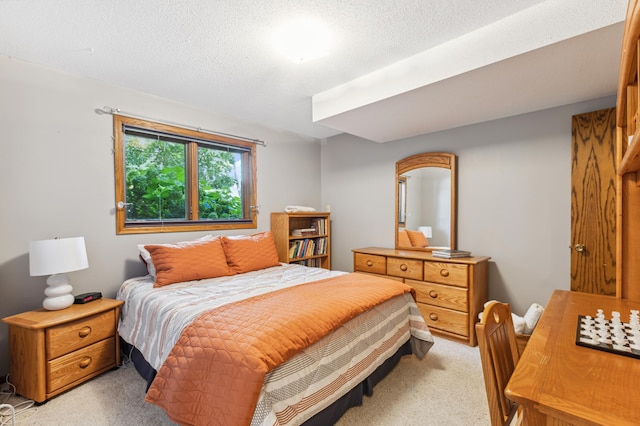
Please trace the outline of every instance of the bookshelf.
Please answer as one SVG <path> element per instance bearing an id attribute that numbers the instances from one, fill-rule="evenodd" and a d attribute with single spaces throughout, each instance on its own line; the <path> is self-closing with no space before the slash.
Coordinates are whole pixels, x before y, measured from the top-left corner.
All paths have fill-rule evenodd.
<path id="1" fill-rule="evenodd" d="M 624 27 L 618 84 L 616 115 L 617 129 L 616 163 L 617 164 L 616 203 L 617 221 L 615 225 L 616 233 L 616 297 L 635 300 L 640 299 L 640 245 L 637 240 L 640 230 L 640 75 L 640 0 L 629 0 Z"/>
<path id="2" fill-rule="evenodd" d="M 272 212 L 271 217 L 271 229 L 275 242 L 280 263 L 298 263 L 307 266 L 330 269 L 330 212 Z"/>

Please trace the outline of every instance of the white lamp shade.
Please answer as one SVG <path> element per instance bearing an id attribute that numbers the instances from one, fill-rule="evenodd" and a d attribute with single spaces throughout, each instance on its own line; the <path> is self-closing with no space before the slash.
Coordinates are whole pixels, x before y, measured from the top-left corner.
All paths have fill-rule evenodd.
<path id="1" fill-rule="evenodd" d="M 38 276 L 56 274 L 74 271 L 88 268 L 88 260 L 86 250 L 84 237 L 72 237 L 74 238 L 55 239 L 34 241 L 30 242 L 29 254 L 30 272 L 30 276 Z"/>
<path id="2" fill-rule="evenodd" d="M 432 227 L 428 226 L 421 226 L 417 229 L 425 235 L 426 238 L 432 238 Z"/>

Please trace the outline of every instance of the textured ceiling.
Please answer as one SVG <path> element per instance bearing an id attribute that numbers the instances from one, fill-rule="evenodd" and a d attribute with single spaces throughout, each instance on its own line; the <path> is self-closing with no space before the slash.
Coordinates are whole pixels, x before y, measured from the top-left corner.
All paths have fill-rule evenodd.
<path id="1" fill-rule="evenodd" d="M 615 90 L 626 0 L 379 0 L 271 0 L 267 1 L 225 0 L 0 0 L 0 54 L 96 79 L 315 138 L 323 138 L 345 132 L 381 142 L 613 94 Z M 273 49 L 269 42 L 276 28 L 298 16 L 314 17 L 325 23 L 335 36 L 330 56 L 295 65 Z"/>

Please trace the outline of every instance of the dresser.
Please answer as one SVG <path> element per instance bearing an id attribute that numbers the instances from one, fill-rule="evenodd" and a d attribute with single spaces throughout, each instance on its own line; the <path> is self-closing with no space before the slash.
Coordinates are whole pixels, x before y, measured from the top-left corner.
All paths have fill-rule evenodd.
<path id="1" fill-rule="evenodd" d="M 84 304 L 75 304 L 65 309 L 52 311 L 40 309 L 11 316 L 2 319 L 9 327 L 10 365 L 10 380 L 16 387 L 16 393 L 40 403 L 120 364 L 117 328 L 120 308 L 123 302 L 109 299 L 101 299 Z"/>
<path id="2" fill-rule="evenodd" d="M 384 276 L 406 283 L 415 289 L 417 305 L 429 327 L 433 333 L 465 343 L 471 346 L 477 345 L 475 325 L 488 297 L 488 262 L 491 257 L 477 256 L 464 258 L 448 259 L 437 258 L 427 251 L 399 250 L 373 247 L 353 249 L 354 257 L 354 271 Z"/>

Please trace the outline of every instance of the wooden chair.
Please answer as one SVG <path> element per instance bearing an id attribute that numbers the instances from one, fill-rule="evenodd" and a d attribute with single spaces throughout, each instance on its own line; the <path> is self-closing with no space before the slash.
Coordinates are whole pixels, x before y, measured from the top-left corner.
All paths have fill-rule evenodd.
<path id="1" fill-rule="evenodd" d="M 477 335 L 492 426 L 499 426 L 509 425 L 519 410 L 519 405 L 506 397 L 504 393 L 505 388 L 514 370 L 519 358 L 514 328 L 509 305 L 493 301 L 485 307 L 481 321 L 475 325 Z M 519 414 L 515 424 L 521 424 L 521 415 Z"/>

